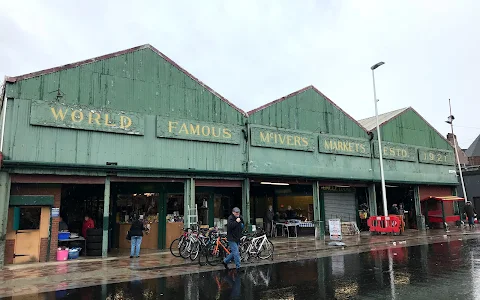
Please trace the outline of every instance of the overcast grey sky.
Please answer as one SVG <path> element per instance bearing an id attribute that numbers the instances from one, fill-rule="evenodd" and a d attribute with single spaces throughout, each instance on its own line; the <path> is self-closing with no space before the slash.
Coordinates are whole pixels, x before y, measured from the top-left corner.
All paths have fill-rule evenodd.
<path id="1" fill-rule="evenodd" d="M 452 99 L 457 134 L 461 148 L 467 148 L 480 132 L 480 104 L 478 87 L 480 64 L 480 1 L 426 1 L 313 0 L 291 1 L 274 0 L 210 1 L 90 1 L 19 1 L 0 0 L 0 76 L 15 76 L 109 53 L 147 43 L 151 44 L 236 105 L 247 111 L 311 84 L 315 86 L 356 119 L 368 117 L 374 114 L 372 83 L 370 66 L 382 60 L 387 63 L 376 71 L 377 87 L 380 113 L 411 105 L 444 135 L 450 130 L 445 121 L 448 115 L 448 98 Z"/>

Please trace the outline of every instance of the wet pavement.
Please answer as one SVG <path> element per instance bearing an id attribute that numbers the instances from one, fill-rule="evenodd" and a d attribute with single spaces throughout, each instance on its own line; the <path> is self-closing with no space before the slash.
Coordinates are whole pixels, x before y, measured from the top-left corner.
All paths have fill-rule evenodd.
<path id="1" fill-rule="evenodd" d="M 138 260 L 118 259 L 22 266 L 14 266 L 0 273 L 0 296 L 15 296 L 7 299 L 229 299 L 237 297 L 241 299 L 443 299 L 480 299 L 480 281 L 475 274 L 480 272 L 480 242 L 478 234 L 454 234 L 447 237 L 441 230 L 438 235 L 390 237 L 382 236 L 345 240 L 351 247 L 337 248 L 327 247 L 324 242 L 309 239 L 279 240 L 275 242 L 275 257 L 273 261 L 262 261 L 246 266 L 245 273 L 227 272 L 218 267 L 202 267 L 166 254 L 149 255 Z M 353 240 L 363 240 L 357 243 Z"/>

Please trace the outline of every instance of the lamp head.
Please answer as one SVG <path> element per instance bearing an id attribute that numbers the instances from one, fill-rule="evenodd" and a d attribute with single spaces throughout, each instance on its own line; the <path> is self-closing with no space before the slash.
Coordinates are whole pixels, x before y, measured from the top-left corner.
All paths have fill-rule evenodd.
<path id="1" fill-rule="evenodd" d="M 371 67 L 371 69 L 372 71 L 385 64 L 385 62 L 380 62 L 376 64 Z"/>

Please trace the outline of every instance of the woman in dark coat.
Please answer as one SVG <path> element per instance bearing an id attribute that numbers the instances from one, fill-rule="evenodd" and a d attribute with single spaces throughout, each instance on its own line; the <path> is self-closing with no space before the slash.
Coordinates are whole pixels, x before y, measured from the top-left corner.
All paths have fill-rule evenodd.
<path id="1" fill-rule="evenodd" d="M 130 229 L 129 234 L 131 241 L 131 253 L 130 258 L 137 257 L 138 259 L 140 252 L 140 247 L 142 242 L 143 234 L 144 229 L 145 231 L 143 220 L 143 216 L 140 217 L 140 218 L 134 221 L 133 222 Z"/>

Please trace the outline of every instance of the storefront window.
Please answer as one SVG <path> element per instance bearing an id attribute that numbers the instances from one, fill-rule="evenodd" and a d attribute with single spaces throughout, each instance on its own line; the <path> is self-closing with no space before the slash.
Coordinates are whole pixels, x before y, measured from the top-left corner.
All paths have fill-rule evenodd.
<path id="1" fill-rule="evenodd" d="M 40 228 L 41 207 L 21 207 L 20 210 L 19 226 L 18 230 L 35 230 Z"/>
<path id="2" fill-rule="evenodd" d="M 182 194 L 170 194 L 167 199 L 167 222 L 183 222 L 184 206 L 184 195 Z"/>
<path id="3" fill-rule="evenodd" d="M 138 217 L 143 216 L 144 220 L 150 223 L 158 223 L 158 210 L 157 206 L 158 194 L 154 193 L 144 193 L 142 194 L 136 194 L 118 195 L 117 202 L 117 219 L 119 223 L 130 223 Z"/>

